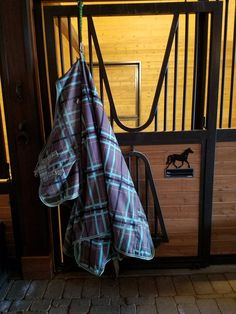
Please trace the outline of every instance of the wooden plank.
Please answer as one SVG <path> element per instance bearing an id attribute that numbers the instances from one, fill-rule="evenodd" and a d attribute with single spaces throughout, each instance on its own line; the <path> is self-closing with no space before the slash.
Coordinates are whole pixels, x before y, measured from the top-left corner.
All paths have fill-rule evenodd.
<path id="1" fill-rule="evenodd" d="M 218 176 L 216 175 L 214 179 L 214 190 L 217 194 L 218 191 L 224 191 L 228 190 L 232 191 L 236 191 L 236 175 L 225 175 Z"/>
<path id="2" fill-rule="evenodd" d="M 231 203 L 229 202 L 235 203 L 236 201 L 236 193 L 232 193 L 232 191 L 218 191 L 218 192 L 213 194 L 213 203 L 226 203 L 224 202 Z"/>
<path id="3" fill-rule="evenodd" d="M 9 201 L 10 203 L 9 199 L 9 195 L 5 194 L 1 194 L 0 197 L 0 207 L 6 207 L 4 206 L 8 207 L 9 205 Z"/>
<path id="4" fill-rule="evenodd" d="M 236 213 L 236 203 L 234 202 L 228 202 L 230 203 L 225 202 L 223 203 L 213 203 L 213 216 L 218 215 L 228 215 L 226 216 L 235 215 Z"/>
<path id="5" fill-rule="evenodd" d="M 215 176 L 219 176 L 220 175 L 225 176 L 232 175 L 236 175 L 236 161 L 224 161 L 218 160 L 220 161 L 216 161 L 215 166 Z"/>
<path id="6" fill-rule="evenodd" d="M 236 146 L 226 147 L 221 147 L 221 146 L 217 148 L 216 153 L 216 161 L 235 161 Z"/>

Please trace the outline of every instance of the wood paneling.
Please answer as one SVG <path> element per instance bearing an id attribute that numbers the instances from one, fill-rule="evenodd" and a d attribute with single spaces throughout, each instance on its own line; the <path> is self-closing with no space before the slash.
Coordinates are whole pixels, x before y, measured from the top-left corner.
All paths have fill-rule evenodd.
<path id="1" fill-rule="evenodd" d="M 236 156 L 236 142 L 219 142 L 216 146 L 216 155 L 215 172 L 214 185 L 213 206 L 212 229 L 212 241 L 211 254 L 236 254 Z"/>
<path id="2" fill-rule="evenodd" d="M 199 201 L 200 181 L 200 168 L 201 146 L 198 144 L 188 144 L 184 145 L 180 144 L 178 145 L 135 146 L 135 150 L 144 153 L 148 159 L 150 163 L 155 184 L 159 200 L 165 223 L 169 238 L 169 243 L 161 244 L 159 248 L 156 249 L 156 256 L 197 256 L 198 238 Z M 166 166 L 166 160 L 168 155 L 175 153 L 181 153 L 190 146 L 195 153 L 189 156 L 189 160 L 190 164 L 194 169 L 195 176 L 192 178 L 164 178 L 164 170 Z M 148 207 L 150 229 L 153 230 L 152 200 L 150 198 Z M 141 194 L 141 199 L 143 199 L 144 191 L 144 174 L 141 170 L 140 178 Z M 126 146 L 124 150 L 129 150 Z"/>
<path id="3" fill-rule="evenodd" d="M 9 257 L 15 257 L 15 249 L 14 238 L 12 222 L 11 209 L 10 204 L 9 195 L 3 194 L 5 195 L 0 195 L 0 219 L 5 225 L 6 229 L 6 233 L 5 235 L 7 247 L 7 252 Z"/>

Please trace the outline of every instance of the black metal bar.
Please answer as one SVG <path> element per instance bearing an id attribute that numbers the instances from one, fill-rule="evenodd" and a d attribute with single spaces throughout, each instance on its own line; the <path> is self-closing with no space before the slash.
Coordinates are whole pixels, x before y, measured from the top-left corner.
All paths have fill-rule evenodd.
<path id="1" fill-rule="evenodd" d="M 135 132 L 143 130 L 152 123 L 155 114 L 158 101 L 161 91 L 162 86 L 166 71 L 170 53 L 174 37 L 175 32 L 178 25 L 178 19 L 179 17 L 176 13 L 173 18 L 173 19 L 169 36 L 168 40 L 165 54 L 157 86 L 152 106 L 148 120 L 141 126 L 134 128 L 130 128 L 121 123 L 118 117 L 114 103 L 110 87 L 104 64 L 103 59 L 96 34 L 92 18 L 88 16 L 88 22 L 93 39 L 97 55 L 101 69 L 104 82 L 109 101 L 110 104 L 111 116 L 115 121 L 118 126 L 123 130 L 131 132 Z"/>
<path id="2" fill-rule="evenodd" d="M 192 102 L 192 106 L 191 125 L 191 130 L 194 130 L 195 128 L 195 121 L 196 103 L 196 90 L 197 78 L 197 74 L 198 66 L 197 68 L 198 60 L 198 42 L 199 24 L 199 15 L 198 13 L 195 17 L 195 35 L 194 54 L 194 66 L 193 83 Z"/>
<path id="3" fill-rule="evenodd" d="M 92 42 L 92 38 L 89 26 L 89 22 L 88 25 L 88 39 L 89 55 L 89 63 L 91 75 L 93 76 L 93 51 Z"/>
<path id="4" fill-rule="evenodd" d="M 222 3 L 218 2 L 218 9 L 211 16 L 210 48 L 209 61 L 208 89 L 207 98 L 207 132 L 206 156 L 204 161 L 205 165 L 205 170 L 202 182 L 203 182 L 202 217 L 201 216 L 202 231 L 199 237 L 199 257 L 203 258 L 208 263 L 209 259 L 211 247 L 211 236 L 212 214 L 213 191 L 214 179 L 214 163 L 215 157 L 216 135 L 217 134 L 216 127 L 217 117 L 218 95 L 219 74 L 220 62 L 221 40 L 222 14 Z"/>
<path id="5" fill-rule="evenodd" d="M 73 56 L 72 41 L 72 30 L 71 23 L 71 19 L 68 15 L 67 19 L 68 31 L 69 47 L 70 63 L 71 67 L 73 63 Z"/>
<path id="6" fill-rule="evenodd" d="M 147 219 L 148 219 L 148 214 L 149 198 L 149 192 L 148 181 L 147 170 L 145 166 L 145 211 Z"/>
<path id="7" fill-rule="evenodd" d="M 200 1 L 198 2 L 188 2 L 187 4 L 183 2 L 167 3 L 146 3 L 126 4 L 124 3 L 119 5 L 113 4 L 87 5 L 84 6 L 83 11 L 83 17 L 90 16 L 96 17 L 99 16 L 110 16 L 149 15 L 159 15 L 176 13 L 177 14 L 208 12 L 214 12 L 217 8 L 217 2 Z M 48 6 L 44 8 L 54 16 L 70 16 L 77 17 L 77 6 L 67 5 L 69 6 Z"/>
<path id="8" fill-rule="evenodd" d="M 187 13 L 185 16 L 185 43 L 184 62 L 184 73 L 183 92 L 183 96 L 182 115 L 182 130 L 185 130 L 186 110 L 186 98 L 187 92 L 186 94 L 187 89 L 187 85 L 188 69 L 188 52 L 189 34 L 189 16 Z"/>
<path id="9" fill-rule="evenodd" d="M 157 114 L 158 116 L 158 111 L 157 109 L 154 117 L 154 131 L 157 131 L 158 129 L 158 119 Z"/>
<path id="10" fill-rule="evenodd" d="M 103 106 L 104 104 L 104 96 L 103 87 L 103 83 L 102 74 L 100 68 L 99 69 L 99 73 L 100 87 L 100 96 Z"/>
<path id="11" fill-rule="evenodd" d="M 175 49 L 174 66 L 174 87 L 173 104 L 173 113 L 172 130 L 175 131 L 176 129 L 176 104 L 177 92 L 177 88 L 178 70 L 178 26 L 175 33 Z"/>
<path id="12" fill-rule="evenodd" d="M 217 132 L 217 142 L 232 142 L 236 141 L 236 129 L 218 129 Z"/>
<path id="13" fill-rule="evenodd" d="M 151 145 L 166 144 L 166 143 L 170 144 L 197 143 L 201 143 L 201 141 L 207 137 L 207 133 L 201 129 L 196 131 L 190 131 L 160 132 L 158 133 L 158 137 L 156 132 L 142 132 L 138 134 L 132 133 L 116 133 L 116 137 L 120 145 L 132 145 L 136 146 L 141 145 Z"/>
<path id="14" fill-rule="evenodd" d="M 164 94 L 164 128 L 163 128 L 165 132 L 167 129 L 167 120 L 168 104 L 168 66 L 165 74 Z"/>
<path id="15" fill-rule="evenodd" d="M 221 87 L 220 106 L 219 125 L 220 128 L 222 128 L 223 124 L 223 118 L 224 110 L 223 105 L 224 107 L 224 101 L 225 77 L 226 59 L 227 40 L 228 28 L 228 10 L 229 0 L 225 0 L 225 6 L 224 25 L 224 31 L 223 50 L 222 68 Z"/>
<path id="16" fill-rule="evenodd" d="M 138 66 L 138 68 L 136 68 L 136 75 L 138 82 L 134 85 L 137 86 L 136 93 L 136 111 L 137 119 L 136 126 L 137 128 L 140 124 L 140 113 L 141 97 L 141 65 L 139 61 Z"/>
<path id="17" fill-rule="evenodd" d="M 198 53 L 197 68 L 196 93 L 196 97 L 195 118 L 194 127 L 197 129 L 202 129 L 205 123 L 204 114 L 205 105 L 206 83 L 207 64 L 208 44 L 208 13 L 199 13 L 199 19 L 198 42 Z"/>
<path id="18" fill-rule="evenodd" d="M 136 174 L 136 190 L 139 196 L 140 190 L 140 183 L 139 168 L 139 158 L 136 158 L 136 168 L 135 166 Z"/>
<path id="19" fill-rule="evenodd" d="M 228 127 L 231 128 L 232 126 L 232 115 L 233 105 L 234 91 L 234 87 L 235 67 L 236 49 L 236 4 L 235 2 L 235 6 L 234 23 L 234 30 L 233 39 L 232 56 L 231 74 L 230 97 L 229 110 L 228 124 Z"/>
<path id="20" fill-rule="evenodd" d="M 58 22 L 59 38 L 60 53 L 61 69 L 63 76 L 65 72 L 64 63 L 64 56 L 63 43 L 62 32 L 61 19 L 62 18 L 58 17 Z"/>

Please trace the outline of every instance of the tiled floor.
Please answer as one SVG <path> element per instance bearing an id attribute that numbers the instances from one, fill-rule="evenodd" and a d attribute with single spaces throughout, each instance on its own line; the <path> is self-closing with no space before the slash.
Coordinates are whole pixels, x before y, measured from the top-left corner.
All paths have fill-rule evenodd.
<path id="1" fill-rule="evenodd" d="M 225 272 L 222 268 L 214 268 L 196 271 L 178 270 L 166 271 L 144 272 L 140 271 L 135 273 L 130 272 L 121 274 L 120 279 L 113 279 L 108 277 L 98 278 L 87 275 L 78 276 L 78 273 L 69 273 L 57 276 L 52 280 L 13 280 L 6 284 L 0 289 L 0 313 L 19 313 L 29 312 L 54 313 L 101 314 L 150 314 L 154 313 L 165 314 L 221 314 L 236 314 L 236 266 L 227 267 Z"/>

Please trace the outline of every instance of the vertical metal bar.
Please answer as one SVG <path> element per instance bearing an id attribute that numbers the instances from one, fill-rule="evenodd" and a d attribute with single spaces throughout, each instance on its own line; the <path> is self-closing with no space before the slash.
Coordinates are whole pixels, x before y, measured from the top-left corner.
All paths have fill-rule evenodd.
<path id="1" fill-rule="evenodd" d="M 148 175 L 147 170 L 145 165 L 145 211 L 147 219 L 148 219 L 148 213 L 149 199 L 149 195 L 148 180 Z"/>
<path id="2" fill-rule="evenodd" d="M 158 122 L 157 115 L 157 109 L 154 117 L 154 131 L 157 131 L 157 126 Z M 158 105 L 157 106 L 158 108 Z"/>
<path id="3" fill-rule="evenodd" d="M 207 133 L 205 157 L 204 163 L 205 165 L 205 170 L 203 174 L 203 201 L 199 219 L 200 219 L 199 227 L 201 225 L 201 234 L 199 234 L 199 243 L 198 252 L 199 258 L 203 259 L 207 264 L 209 261 L 211 246 L 211 239 L 212 213 L 213 197 L 214 175 L 214 166 L 217 130 L 216 129 L 217 114 L 218 96 L 219 74 L 220 62 L 221 40 L 222 14 L 222 2 L 218 2 L 218 4 L 211 16 L 210 48 L 209 59 L 208 91 L 207 96 Z"/>
<path id="4" fill-rule="evenodd" d="M 232 126 L 232 116 L 233 106 L 234 90 L 234 86 L 235 68 L 236 48 L 236 4 L 235 2 L 235 6 L 234 23 L 234 29 L 233 40 L 232 55 L 232 59 L 231 74 L 231 78 L 230 93 L 230 97 L 229 112 L 228 123 L 228 127 L 231 128 Z"/>
<path id="5" fill-rule="evenodd" d="M 175 50 L 174 67 L 174 87 L 173 104 L 173 113 L 172 130 L 175 131 L 176 129 L 176 104 L 177 92 L 177 88 L 178 70 L 178 33 L 179 27 L 177 27 L 175 34 Z"/>
<path id="6" fill-rule="evenodd" d="M 87 25 L 88 23 L 88 38 L 89 54 L 89 63 L 90 71 L 93 77 L 93 58 L 92 37 L 90 29 L 90 24 L 88 21 Z"/>
<path id="7" fill-rule="evenodd" d="M 197 70 L 196 93 L 196 99 L 195 116 L 194 129 L 202 129 L 205 125 L 205 119 L 204 115 L 206 98 L 206 88 L 207 66 L 208 44 L 209 37 L 208 39 L 208 17 L 209 13 L 199 13 L 199 18 L 198 41 L 198 57 L 197 66 L 198 70 Z"/>
<path id="8" fill-rule="evenodd" d="M 229 0 L 225 0 L 225 6 L 224 25 L 224 31 L 223 50 L 222 71 L 221 86 L 220 107 L 219 124 L 219 126 L 221 129 L 223 125 L 224 104 L 224 96 L 225 82 L 225 78 L 226 60 L 226 55 L 227 43 L 228 25 L 228 12 Z"/>
<path id="9" fill-rule="evenodd" d="M 139 170 L 139 159 L 140 158 L 136 157 L 136 168 L 135 166 L 136 174 L 136 189 L 139 196 L 140 190 L 140 184 L 139 179 L 140 181 Z"/>
<path id="10" fill-rule="evenodd" d="M 56 17 L 58 18 L 58 22 L 59 36 L 59 40 L 60 52 L 61 68 L 62 74 L 66 73 L 65 72 L 64 65 L 64 55 L 63 46 L 62 31 L 61 21 L 61 17 Z"/>
<path id="11" fill-rule="evenodd" d="M 189 16 L 187 13 L 185 16 L 185 43 L 184 62 L 184 73 L 183 92 L 183 96 L 182 115 L 182 130 L 185 130 L 186 110 L 186 98 L 187 92 L 186 94 L 187 86 L 188 68 L 188 51 L 189 33 Z"/>
<path id="12" fill-rule="evenodd" d="M 71 67 L 73 63 L 73 56 L 72 41 L 72 30 L 71 23 L 71 19 L 68 15 L 67 19 L 68 31 L 69 48 L 70 62 Z"/>
<path id="13" fill-rule="evenodd" d="M 136 107 L 136 111 L 137 119 L 136 126 L 137 128 L 140 124 L 140 110 L 141 94 L 141 65 L 139 61 L 137 68 L 136 69 L 137 85 L 136 83 L 137 87 L 136 95 L 137 99 L 136 101 L 137 103 Z"/>
<path id="14" fill-rule="evenodd" d="M 199 14 L 197 13 L 195 17 L 196 18 L 195 25 L 195 35 L 194 54 L 194 66 L 193 83 L 192 102 L 192 111 L 191 126 L 191 130 L 195 129 L 195 121 L 196 103 L 196 87 L 197 83 L 198 59 L 198 42 L 199 24 Z"/>
<path id="15" fill-rule="evenodd" d="M 103 106 L 104 104 L 104 98 L 103 85 L 103 81 L 101 69 L 99 67 L 99 73 L 100 87 L 100 96 Z"/>
<path id="16" fill-rule="evenodd" d="M 156 206 L 158 205 L 154 204 L 154 238 L 157 238 L 158 234 L 158 216 Z"/>
<path id="17" fill-rule="evenodd" d="M 164 131 L 168 130 L 167 129 L 167 120 L 168 104 L 168 66 L 165 74 L 165 78 L 164 93 Z"/>

